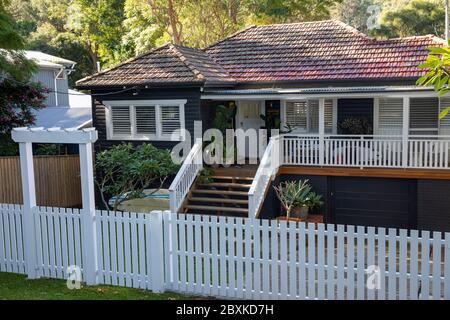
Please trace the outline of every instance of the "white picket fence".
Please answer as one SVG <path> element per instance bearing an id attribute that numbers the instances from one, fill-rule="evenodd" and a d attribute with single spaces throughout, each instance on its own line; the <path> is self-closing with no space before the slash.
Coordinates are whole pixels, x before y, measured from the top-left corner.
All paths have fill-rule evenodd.
<path id="1" fill-rule="evenodd" d="M 155 212 L 149 213 L 116 213 L 97 210 L 94 224 L 97 237 L 95 250 L 97 258 L 96 274 L 99 283 L 162 291 L 167 290 L 186 294 L 244 299 L 450 299 L 450 234 L 412 231 L 335 225 L 292 223 L 255 219 Z M 66 269 L 73 264 L 80 267 L 85 278 L 83 251 L 87 244 L 83 235 L 83 213 L 74 209 L 34 208 L 36 239 L 28 239 L 24 232 L 22 207 L 15 205 L 0 205 L 0 271 L 26 274 L 25 241 L 34 241 L 38 256 L 36 268 L 40 277 L 67 278 Z"/>

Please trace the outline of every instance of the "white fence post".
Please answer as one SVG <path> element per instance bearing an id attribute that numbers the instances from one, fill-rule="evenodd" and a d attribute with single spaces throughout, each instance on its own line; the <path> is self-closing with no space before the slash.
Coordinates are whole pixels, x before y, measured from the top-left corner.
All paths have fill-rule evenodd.
<path id="1" fill-rule="evenodd" d="M 150 262 L 150 272 L 152 291 L 156 293 L 160 293 L 165 291 L 164 284 L 164 261 L 163 238 L 163 213 L 160 211 L 151 211 L 150 232 L 150 253 L 151 257 Z"/>
<path id="2" fill-rule="evenodd" d="M 34 279 L 40 277 L 37 273 L 37 249 L 36 251 L 37 241 L 35 227 L 34 215 L 35 211 L 33 210 L 36 206 L 36 201 L 35 180 L 33 159 L 32 146 L 32 142 L 19 142 L 21 174 L 23 197 L 23 223 L 24 233 L 23 231 L 25 255 L 24 253 L 26 265 L 26 271 L 29 279 Z"/>
<path id="3" fill-rule="evenodd" d="M 83 144 L 79 144 L 80 166 L 80 170 L 82 198 L 82 217 L 83 237 L 82 241 L 83 249 L 84 266 L 85 282 L 89 285 L 98 284 L 98 273 L 97 248 L 95 212 L 94 180 L 92 148 L 92 143 L 85 143 Z"/>
<path id="4" fill-rule="evenodd" d="M 445 248 L 444 269 L 444 299 L 446 300 L 450 300 L 450 233 L 445 233 Z"/>

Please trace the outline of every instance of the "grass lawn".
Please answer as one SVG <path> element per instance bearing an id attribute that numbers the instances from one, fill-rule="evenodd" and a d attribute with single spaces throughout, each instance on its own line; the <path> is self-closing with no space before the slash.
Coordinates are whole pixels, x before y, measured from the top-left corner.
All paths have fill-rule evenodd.
<path id="1" fill-rule="evenodd" d="M 0 272 L 0 300 L 56 300 L 166 300 L 189 299 L 190 297 L 172 293 L 155 294 L 150 291 L 123 287 L 99 285 L 100 286 L 84 286 L 80 289 L 71 290 L 67 288 L 65 280 L 44 279 L 30 280 L 26 279 L 26 276 L 17 274 Z"/>

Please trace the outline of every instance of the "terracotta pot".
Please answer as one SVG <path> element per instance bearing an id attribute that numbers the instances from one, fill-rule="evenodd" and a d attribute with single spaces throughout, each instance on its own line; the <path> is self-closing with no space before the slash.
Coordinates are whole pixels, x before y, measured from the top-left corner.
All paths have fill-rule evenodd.
<path id="1" fill-rule="evenodd" d="M 306 206 L 300 206 L 302 207 L 297 207 L 293 209 L 292 214 L 293 216 L 301 219 L 304 220 L 308 218 L 309 210 L 310 209 Z"/>

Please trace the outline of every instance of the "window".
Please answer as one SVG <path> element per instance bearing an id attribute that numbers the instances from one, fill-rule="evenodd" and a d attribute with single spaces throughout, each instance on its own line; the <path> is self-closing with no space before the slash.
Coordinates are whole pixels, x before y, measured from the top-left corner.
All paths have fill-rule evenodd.
<path id="1" fill-rule="evenodd" d="M 294 132 L 317 133 L 319 132 L 319 100 L 307 100 L 292 102 L 286 102 L 285 121 L 287 125 L 289 125 Z M 333 124 L 335 120 L 333 116 L 333 100 L 325 100 L 324 120 L 325 124 L 325 133 L 333 133 Z"/>
<path id="2" fill-rule="evenodd" d="M 107 129 L 108 139 L 115 140 L 125 139 L 126 140 L 173 140 L 171 139 L 180 140 L 184 138 L 182 130 L 184 127 L 184 106 L 187 100 L 162 100 L 160 101 L 105 101 L 104 103 L 107 107 Z"/>
<path id="3" fill-rule="evenodd" d="M 378 123 L 377 134 L 382 135 L 402 135 L 403 119 L 403 98 L 379 98 Z"/>
<path id="4" fill-rule="evenodd" d="M 291 127 L 295 131 L 307 131 L 307 102 L 305 101 L 298 102 L 286 102 L 286 124 Z"/>
<path id="5" fill-rule="evenodd" d="M 439 102 L 438 98 L 410 98 L 410 134 L 435 134 L 438 132 L 439 114 Z"/>

